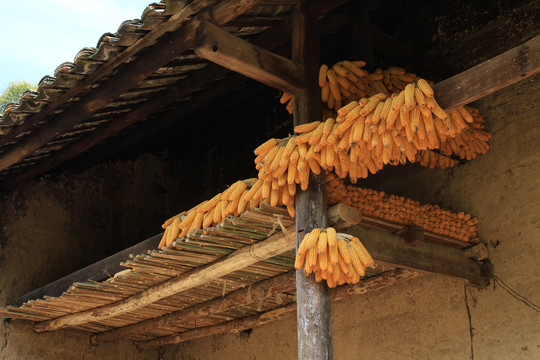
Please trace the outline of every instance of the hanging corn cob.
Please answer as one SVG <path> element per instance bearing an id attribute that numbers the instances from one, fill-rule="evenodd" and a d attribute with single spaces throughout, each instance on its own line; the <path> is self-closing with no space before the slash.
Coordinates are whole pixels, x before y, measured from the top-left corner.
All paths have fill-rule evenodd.
<path id="1" fill-rule="evenodd" d="M 347 234 L 337 233 L 334 228 L 330 227 L 324 230 L 316 229 L 305 235 L 297 251 L 295 266 L 297 270 L 304 268 L 304 274 L 308 275 L 314 272 L 316 281 L 320 282 L 325 279 L 328 286 L 332 288 L 345 283 L 353 284 L 359 282 L 361 277 L 365 275 L 365 269 L 368 267 L 374 267 L 374 262 L 372 258 L 358 238 L 352 236 Z"/>

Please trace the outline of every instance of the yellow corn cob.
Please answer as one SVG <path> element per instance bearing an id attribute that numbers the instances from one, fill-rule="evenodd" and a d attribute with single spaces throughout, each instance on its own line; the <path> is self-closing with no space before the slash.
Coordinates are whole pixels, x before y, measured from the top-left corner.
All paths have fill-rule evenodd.
<path id="1" fill-rule="evenodd" d="M 358 102 L 356 101 L 352 101 L 346 105 L 338 110 L 338 115 L 346 116 L 348 113 L 358 106 Z"/>
<path id="2" fill-rule="evenodd" d="M 181 229 L 186 229 L 190 227 L 196 215 L 196 211 L 192 211 L 190 210 L 187 214 L 185 218 L 181 221 L 180 226 Z"/>
<path id="3" fill-rule="evenodd" d="M 312 131 L 316 129 L 321 123 L 321 121 L 315 121 L 313 122 L 299 125 L 295 126 L 294 131 L 297 133 L 307 133 Z"/>
<path id="4" fill-rule="evenodd" d="M 222 215 L 221 212 L 222 209 L 221 204 L 221 200 L 220 203 L 217 204 L 214 209 L 213 222 L 213 223 L 218 224 L 221 222 Z"/>
<path id="5" fill-rule="evenodd" d="M 295 261 L 295 265 L 294 265 L 296 270 L 300 270 L 304 264 L 306 258 L 307 250 L 306 248 L 306 251 L 305 251 L 301 253 L 297 253 Z"/>
<path id="6" fill-rule="evenodd" d="M 201 229 L 202 227 L 202 226 L 204 215 L 203 213 L 196 213 L 196 214 L 195 218 L 190 227 L 188 230 L 188 234 L 196 229 Z"/>
<path id="7" fill-rule="evenodd" d="M 312 249 L 308 249 L 307 260 L 309 263 L 311 268 L 315 271 L 317 268 L 317 262 L 318 254 L 316 248 L 310 248 Z"/>
<path id="8" fill-rule="evenodd" d="M 347 77 L 349 74 L 348 70 L 345 68 L 339 65 L 339 63 L 334 65 L 333 64 L 332 70 L 338 75 L 343 77 Z"/>
<path id="9" fill-rule="evenodd" d="M 317 245 L 319 254 L 327 251 L 327 233 L 325 232 L 321 232 L 319 236 Z"/>
<path id="10" fill-rule="evenodd" d="M 312 173 L 317 175 L 321 173 L 321 169 L 319 163 L 314 159 L 310 159 L 306 162 L 308 162 L 309 169 L 310 169 Z"/>
<path id="11" fill-rule="evenodd" d="M 341 271 L 341 273 L 347 273 L 349 272 L 348 263 L 346 263 L 344 258 L 340 255 L 339 254 L 338 260 L 338 264 Z M 339 249 L 339 246 L 338 247 Z"/>
<path id="12" fill-rule="evenodd" d="M 277 169 L 281 160 L 285 147 L 283 146 L 279 146 L 278 150 L 274 158 L 270 164 L 269 162 L 270 168 L 270 170 L 273 171 Z"/>
<path id="13" fill-rule="evenodd" d="M 330 81 L 329 84 L 330 88 L 330 92 L 335 100 L 337 102 L 342 100 L 341 93 L 340 93 L 338 85 L 334 84 Z M 329 70 L 329 72 L 327 73 L 329 73 L 333 70 Z M 336 80 L 337 82 L 337 79 Z"/>
<path id="14" fill-rule="evenodd" d="M 419 87 L 415 87 L 414 92 L 414 96 L 415 100 L 418 104 L 422 106 L 426 106 L 427 104 L 426 99 L 423 92 L 421 91 Z"/>
<path id="15" fill-rule="evenodd" d="M 460 113 L 460 114 L 465 121 L 469 123 L 473 123 L 474 121 L 473 117 L 467 109 L 466 107 L 461 106 L 455 109 Z"/>
<path id="16" fill-rule="evenodd" d="M 323 128 L 323 134 L 327 136 L 329 136 L 332 130 L 335 123 L 335 120 L 332 118 L 328 118 L 325 122 Z"/>
<path id="17" fill-rule="evenodd" d="M 313 133 L 309 140 L 309 144 L 313 146 L 314 145 L 320 140 L 323 134 L 323 131 L 324 123 L 320 123 Z"/>
<path id="18" fill-rule="evenodd" d="M 419 79 L 417 83 L 417 85 L 420 89 L 428 98 L 432 98 L 434 94 L 433 90 L 427 81 L 423 79 Z"/>
<path id="19" fill-rule="evenodd" d="M 374 268 L 375 266 L 374 260 L 373 259 L 362 243 L 358 238 L 353 238 L 353 242 L 355 242 L 358 244 L 362 251 L 362 255 L 363 253 L 367 262 L 367 266 L 370 267 Z"/>
<path id="20" fill-rule="evenodd" d="M 351 260 L 347 243 L 346 242 L 343 238 L 339 238 L 338 237 L 337 242 L 339 253 L 343 258 L 343 259 L 347 264 L 351 262 Z"/>
<path id="21" fill-rule="evenodd" d="M 337 87 L 338 81 L 337 83 L 336 73 L 331 69 L 330 68 L 327 72 L 327 77 L 329 81 L 330 84 L 332 84 Z"/>
<path id="22" fill-rule="evenodd" d="M 247 183 L 243 181 L 239 181 L 234 189 L 230 194 L 228 200 L 233 202 L 238 200 L 246 189 L 247 187 Z"/>
<path id="23" fill-rule="evenodd" d="M 427 100 L 427 104 L 428 108 L 430 108 L 434 115 L 435 115 L 443 120 L 447 117 L 447 113 L 440 107 L 434 98 L 428 98 Z"/>
<path id="24" fill-rule="evenodd" d="M 319 265 L 321 270 L 325 272 L 328 268 L 328 254 L 327 252 L 323 252 L 318 254 Z"/>
<path id="25" fill-rule="evenodd" d="M 356 122 L 356 126 L 354 130 L 351 135 L 350 142 L 351 143 L 359 143 L 362 139 L 363 132 L 365 131 L 365 119 L 364 117 L 360 117 Z"/>
<path id="26" fill-rule="evenodd" d="M 405 69 L 400 67 L 390 67 L 388 70 L 389 73 L 392 74 L 405 74 Z"/>
<path id="27" fill-rule="evenodd" d="M 326 85 L 328 66 L 325 64 L 321 64 L 319 72 L 319 76 L 318 81 L 319 85 L 321 88 L 325 86 Z"/>
<path id="28" fill-rule="evenodd" d="M 346 78 L 342 76 L 338 75 L 337 74 L 338 86 L 340 88 L 340 92 L 342 92 L 345 96 L 345 98 L 352 98 L 352 93 L 351 95 L 350 90 L 354 89 L 354 85 Z"/>
<path id="29" fill-rule="evenodd" d="M 415 85 L 416 84 L 412 83 L 406 86 L 404 92 L 404 103 L 407 108 L 411 109 L 415 104 Z"/>
<path id="30" fill-rule="evenodd" d="M 326 82 L 324 86 L 321 89 L 321 99 L 323 103 L 329 102 L 328 101 L 330 93 L 330 89 L 329 82 Z"/>
<path id="31" fill-rule="evenodd" d="M 278 139 L 272 138 L 262 144 L 254 150 L 254 154 L 257 155 L 261 154 L 261 153 L 269 151 L 272 148 L 277 145 L 278 141 L 276 140 Z"/>
<path id="32" fill-rule="evenodd" d="M 337 123 L 333 125 L 332 131 L 328 137 L 327 140 L 327 145 L 332 145 L 335 143 L 339 136 L 337 132 L 336 133 L 337 127 L 341 124 L 337 124 Z"/>
<path id="33" fill-rule="evenodd" d="M 245 201 L 250 202 L 253 197 L 255 194 L 261 187 L 263 183 L 264 182 L 260 179 L 259 178 L 249 190 L 245 197 Z"/>
<path id="34" fill-rule="evenodd" d="M 353 63 L 354 62 L 347 61 L 343 61 L 343 64 L 342 62 L 343 67 L 350 71 L 356 76 L 360 77 L 364 77 L 365 76 L 365 72 L 361 69 L 359 68 L 362 66 L 358 66 Z M 361 65 L 364 66 L 366 65 Z"/>
<path id="35" fill-rule="evenodd" d="M 351 262 L 354 269 L 356 273 L 360 276 L 364 276 L 365 274 L 365 269 L 362 264 L 356 252 L 357 251 L 352 250 L 350 256 L 351 254 Z"/>

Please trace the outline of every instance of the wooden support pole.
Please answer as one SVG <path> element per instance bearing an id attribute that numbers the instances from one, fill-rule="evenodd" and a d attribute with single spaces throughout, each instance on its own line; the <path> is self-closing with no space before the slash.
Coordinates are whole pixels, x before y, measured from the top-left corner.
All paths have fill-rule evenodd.
<path id="1" fill-rule="evenodd" d="M 248 77 L 280 90 L 292 93 L 302 90 L 305 86 L 304 66 L 252 44 L 228 32 L 209 22 L 205 22 L 198 27 L 197 32 L 194 52 L 199 56 Z"/>
<path id="2" fill-rule="evenodd" d="M 297 287 L 297 305 L 298 359 L 303 360 L 333 359 L 331 322 L 331 313 L 329 289 L 323 282 L 317 283 L 313 275 L 306 277 L 301 271 L 297 271 L 296 279 Z M 322 110 L 320 98 L 320 89 L 318 85 L 319 51 L 319 36 L 316 18 L 308 14 L 305 7 L 305 1 L 301 0 L 295 5 L 292 21 L 292 43 L 293 47 L 292 52 L 293 61 L 304 64 L 306 79 L 306 90 L 295 93 L 294 110 L 294 126 L 322 119 Z M 327 227 L 326 186 L 323 174 L 318 175 L 310 174 L 308 190 L 296 192 L 296 234 L 297 249 L 302 240 L 303 235 L 315 228 L 322 228 Z"/>
<path id="3" fill-rule="evenodd" d="M 291 303 L 270 311 L 252 316 L 238 319 L 216 325 L 198 328 L 177 334 L 161 337 L 154 339 L 136 342 L 137 346 L 141 349 L 157 347 L 169 344 L 174 344 L 207 336 L 228 333 L 235 333 L 269 323 L 292 317 L 297 311 L 297 303 Z M 351 296 L 369 293 L 409 280 L 422 276 L 421 273 L 400 269 L 396 269 L 362 281 L 356 284 L 341 286 L 332 290 L 330 295 L 331 301 L 338 301 Z"/>
<path id="4" fill-rule="evenodd" d="M 228 294 L 190 307 L 161 316 L 130 325 L 108 331 L 94 335 L 91 339 L 92 343 L 97 343 L 111 341 L 121 338 L 125 338 L 134 334 L 142 334 L 157 328 L 172 327 L 177 324 L 186 323 L 197 319 L 201 317 L 224 312 L 230 309 L 267 299 L 279 294 L 290 291 L 295 290 L 295 273 L 291 271 L 272 278 L 266 279 L 244 288 L 239 289 Z"/>
<path id="5" fill-rule="evenodd" d="M 284 233 L 277 233 L 267 239 L 240 249 L 225 257 L 205 266 L 197 268 L 179 276 L 152 286 L 125 299 L 103 306 L 80 312 L 67 315 L 54 319 L 37 323 L 34 328 L 37 332 L 50 331 L 95 321 L 106 319 L 136 310 L 164 298 L 200 285 L 251 265 L 257 262 L 283 253 L 294 248 L 294 242 L 295 232 L 293 227 Z"/>

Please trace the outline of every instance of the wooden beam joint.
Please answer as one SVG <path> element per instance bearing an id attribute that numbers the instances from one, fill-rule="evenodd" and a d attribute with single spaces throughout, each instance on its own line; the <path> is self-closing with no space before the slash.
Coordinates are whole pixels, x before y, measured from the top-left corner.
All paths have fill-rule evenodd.
<path id="1" fill-rule="evenodd" d="M 199 56 L 241 74 L 270 86 L 286 92 L 295 93 L 305 88 L 305 71 L 303 65 L 271 52 L 248 42 L 232 34 L 209 22 L 204 22 L 197 29 L 195 45 L 195 53 Z"/>

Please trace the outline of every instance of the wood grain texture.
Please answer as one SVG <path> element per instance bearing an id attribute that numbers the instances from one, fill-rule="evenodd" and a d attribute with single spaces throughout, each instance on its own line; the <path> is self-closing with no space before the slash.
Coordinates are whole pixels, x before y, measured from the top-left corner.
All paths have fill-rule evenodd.
<path id="1" fill-rule="evenodd" d="M 60 317 L 52 320 L 36 323 L 35 328 L 37 332 L 51 331 L 67 327 L 113 317 L 138 309 L 164 298 L 200 285 L 246 267 L 260 261 L 285 252 L 294 248 L 294 229 L 289 229 L 284 233 L 277 233 L 265 240 L 238 250 L 229 255 L 206 266 L 200 267 L 179 276 L 150 287 L 127 298 L 104 306 Z"/>
<path id="2" fill-rule="evenodd" d="M 470 103 L 505 87 L 515 83 L 539 72 L 540 70 L 540 35 L 519 46 L 509 50 L 493 58 L 471 68 L 459 74 L 440 82 L 433 86 L 434 94 L 441 107 L 446 108 L 461 106 Z"/>
<path id="3" fill-rule="evenodd" d="M 169 344 L 174 344 L 207 336 L 228 333 L 236 333 L 262 325 L 292 317 L 297 311 L 297 303 L 291 303 L 267 312 L 235 320 L 212 326 L 198 328 L 177 334 L 144 341 L 137 342 L 137 346 L 142 349 L 157 347 Z M 401 269 L 397 269 L 382 274 L 359 282 L 359 283 L 351 285 L 345 285 L 331 290 L 330 297 L 332 301 L 338 301 L 351 296 L 370 293 L 399 283 L 421 277 L 421 273 Z"/>
<path id="4" fill-rule="evenodd" d="M 209 22 L 205 22 L 198 27 L 194 52 L 199 56 L 222 66 L 285 92 L 294 93 L 305 88 L 304 66 L 252 44 L 228 32 Z"/>

